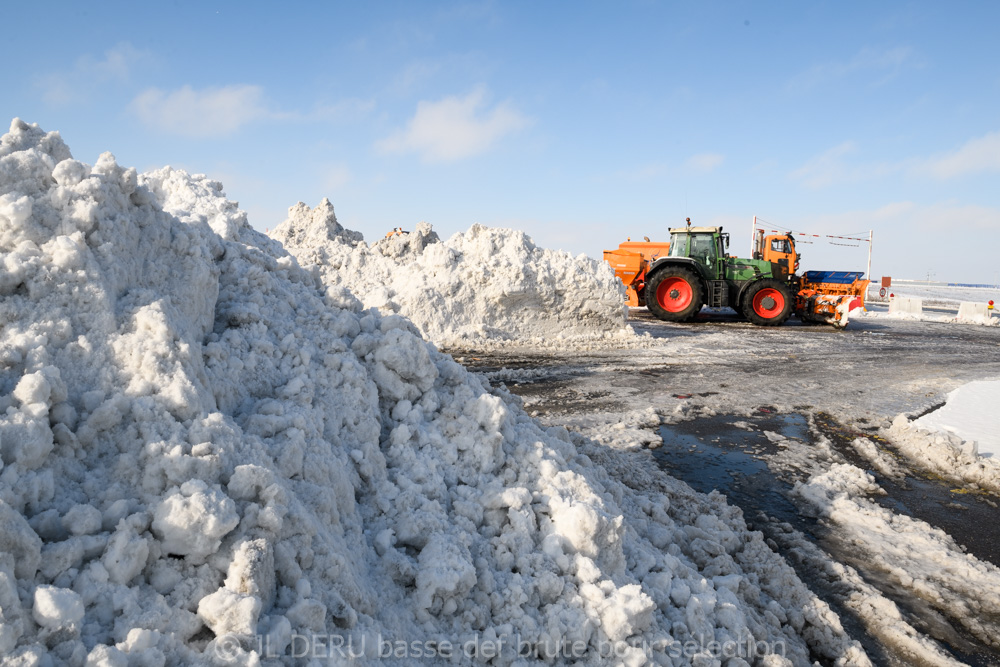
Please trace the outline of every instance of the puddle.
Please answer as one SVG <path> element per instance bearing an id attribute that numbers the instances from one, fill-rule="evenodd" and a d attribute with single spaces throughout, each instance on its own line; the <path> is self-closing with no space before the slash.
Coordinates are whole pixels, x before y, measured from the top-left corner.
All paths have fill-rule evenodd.
<path id="1" fill-rule="evenodd" d="M 761 511 L 771 518 L 791 524 L 797 529 L 813 536 L 816 521 L 802 516 L 787 495 L 793 485 L 775 476 L 762 456 L 777 453 L 780 447 L 765 435 L 765 431 L 777 432 L 786 437 L 806 441 L 808 437 L 808 423 L 803 416 L 795 414 L 762 414 L 741 422 L 752 424 L 753 430 L 742 428 L 730 417 L 712 417 L 663 426 L 659 430 L 665 445 L 652 452 L 662 468 L 704 494 L 716 490 L 730 498 L 730 502 L 742 508 L 748 523 L 753 528 L 753 518 Z"/>
<path id="2" fill-rule="evenodd" d="M 662 468 L 704 494 L 716 490 L 726 495 L 730 503 L 741 508 L 749 528 L 763 533 L 780 544 L 787 544 L 787 524 L 810 540 L 837 561 L 850 564 L 872 585 L 898 605 L 911 624 L 935 639 L 956 658 L 969 665 L 996 665 L 997 653 L 964 632 L 956 629 L 936 610 L 884 577 L 877 566 L 866 562 L 813 517 L 801 514 L 789 495 L 795 481 L 804 481 L 808 473 L 785 466 L 770 468 L 767 461 L 787 449 L 787 442 L 767 435 L 767 431 L 808 445 L 816 439 L 805 416 L 798 414 L 779 414 L 765 407 L 750 417 L 718 416 L 661 426 L 659 432 L 665 444 L 652 453 Z M 1000 516 L 1000 510 L 987 499 L 954 493 L 953 487 L 942 480 L 913 476 L 900 481 L 887 480 L 870 469 L 888 495 L 871 499 L 897 513 L 912 516 L 945 530 L 977 557 L 996 563 L 1000 555 L 1000 548 L 990 536 Z M 867 631 L 862 621 L 839 602 L 842 596 L 823 571 L 816 571 L 808 564 L 786 559 L 806 584 L 837 611 L 850 635 L 858 639 L 877 665 L 908 665 Z M 869 469 L 849 443 L 863 434 L 848 432 L 826 415 L 816 416 L 815 428 L 830 439 L 834 449 L 854 466 Z"/>

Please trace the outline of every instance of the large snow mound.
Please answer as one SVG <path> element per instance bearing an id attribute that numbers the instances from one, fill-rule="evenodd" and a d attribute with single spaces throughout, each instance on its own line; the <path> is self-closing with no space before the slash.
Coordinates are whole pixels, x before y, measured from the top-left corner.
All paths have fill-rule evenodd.
<path id="1" fill-rule="evenodd" d="M 0 143 L 0 499 L 0 665 L 302 664 L 307 657 L 375 664 L 387 656 L 402 664 L 448 652 L 455 663 L 578 662 L 582 664 L 720 664 L 723 653 L 728 665 L 802 665 L 817 655 L 832 664 L 869 664 L 856 642 L 847 639 L 837 618 L 721 497 L 705 500 L 681 484 L 640 467 L 622 475 L 629 487 L 580 452 L 564 429 L 542 429 L 506 394 L 496 392 L 424 340 L 406 319 L 366 309 L 346 290 L 326 287 L 273 241 L 253 230 L 216 181 L 167 168 L 140 176 L 105 152 L 93 167 L 73 159 L 59 135 L 15 119 Z M 622 462 L 606 449 L 604 467 Z"/>
<path id="2" fill-rule="evenodd" d="M 528 236 L 519 231 L 487 227 L 477 224 L 442 243 L 427 223 L 419 223 L 413 232 L 393 235 L 368 246 L 359 233 L 345 230 L 337 221 L 333 207 L 326 198 L 313 210 L 301 202 L 289 209 L 289 217 L 269 233 L 304 265 L 315 265 L 326 285 L 347 287 L 368 307 L 406 315 L 428 339 L 444 346 L 462 346 L 472 342 L 622 336 L 633 335 L 626 324 L 622 285 L 608 264 L 590 258 L 536 247 Z"/>

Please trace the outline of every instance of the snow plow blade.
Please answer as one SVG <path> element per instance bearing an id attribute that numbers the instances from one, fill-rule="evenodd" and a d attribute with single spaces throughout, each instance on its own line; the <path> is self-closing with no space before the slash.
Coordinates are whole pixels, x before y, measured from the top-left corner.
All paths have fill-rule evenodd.
<path id="1" fill-rule="evenodd" d="M 797 299 L 797 311 L 802 320 L 807 321 L 829 323 L 840 330 L 847 326 L 850 311 L 864 307 L 864 297 L 869 284 L 869 280 L 863 280 L 863 272 L 825 271 L 807 271 L 802 276 Z"/>

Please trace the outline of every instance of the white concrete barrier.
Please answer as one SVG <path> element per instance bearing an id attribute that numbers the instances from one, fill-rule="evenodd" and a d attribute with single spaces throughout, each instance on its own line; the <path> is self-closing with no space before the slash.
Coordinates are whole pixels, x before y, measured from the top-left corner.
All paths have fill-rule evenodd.
<path id="1" fill-rule="evenodd" d="M 966 322 L 981 323 L 988 322 L 991 316 L 991 312 L 986 303 L 970 302 L 962 302 L 960 305 L 957 319 L 961 322 Z"/>
<path id="2" fill-rule="evenodd" d="M 898 296 L 891 299 L 889 305 L 889 314 L 902 314 L 918 316 L 922 315 L 922 299 L 910 297 L 900 297 Z"/>

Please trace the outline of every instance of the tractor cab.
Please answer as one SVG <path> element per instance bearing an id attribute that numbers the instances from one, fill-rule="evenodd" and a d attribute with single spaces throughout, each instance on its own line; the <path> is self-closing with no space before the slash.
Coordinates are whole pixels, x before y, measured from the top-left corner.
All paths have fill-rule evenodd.
<path id="1" fill-rule="evenodd" d="M 765 236 L 764 230 L 758 230 L 757 235 L 754 239 L 753 258 L 759 260 L 768 261 L 781 267 L 786 274 L 794 274 L 798 269 L 801 256 L 796 250 L 795 239 L 791 233 Z"/>
<path id="2" fill-rule="evenodd" d="M 695 262 L 699 272 L 705 278 L 711 280 L 719 279 L 723 270 L 723 265 L 721 261 L 727 257 L 729 234 L 722 234 L 722 227 L 683 227 L 670 230 L 671 236 L 670 248 L 668 256 L 674 258 L 689 258 Z"/>

